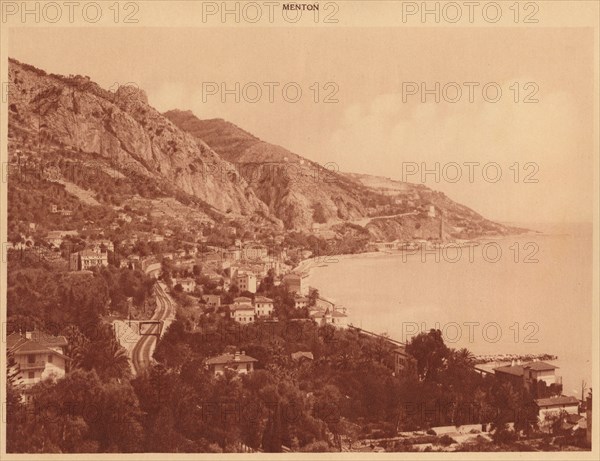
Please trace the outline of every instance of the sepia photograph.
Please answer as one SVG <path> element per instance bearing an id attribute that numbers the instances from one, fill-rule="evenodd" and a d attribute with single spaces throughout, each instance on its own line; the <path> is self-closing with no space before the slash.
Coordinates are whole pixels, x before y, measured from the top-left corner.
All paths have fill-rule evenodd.
<path id="1" fill-rule="evenodd" d="M 81 459 L 204 459 L 293 459 L 300 453 L 308 459 L 441 459 L 459 454 L 470 459 L 532 459 L 553 451 L 556 459 L 598 459 L 597 403 L 592 396 L 598 379 L 599 43 L 600 2 L 592 1 L 362 1 L 272 2 L 194 1 L 0 2 L 1 159 L 0 204 L 0 276 L 2 425 L 0 459 Z"/>

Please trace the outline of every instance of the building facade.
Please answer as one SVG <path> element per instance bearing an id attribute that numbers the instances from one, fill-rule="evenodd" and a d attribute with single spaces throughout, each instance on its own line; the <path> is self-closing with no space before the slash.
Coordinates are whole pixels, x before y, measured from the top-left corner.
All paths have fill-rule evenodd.
<path id="1" fill-rule="evenodd" d="M 7 349 L 14 359 L 13 370 L 18 370 L 18 378 L 21 383 L 26 386 L 31 386 L 47 378 L 59 379 L 65 376 L 69 358 L 63 353 L 68 343 L 64 336 L 53 336 L 42 333 L 38 331 L 33 332 L 28 332 L 24 335 L 17 333 L 13 333 L 7 337 Z"/>

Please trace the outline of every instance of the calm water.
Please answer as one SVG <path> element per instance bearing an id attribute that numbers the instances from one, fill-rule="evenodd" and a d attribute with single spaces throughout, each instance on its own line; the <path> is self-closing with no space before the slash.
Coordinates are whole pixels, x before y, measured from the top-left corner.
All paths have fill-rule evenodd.
<path id="1" fill-rule="evenodd" d="M 514 236 L 485 242 L 471 249 L 463 248 L 460 256 L 455 249 L 439 253 L 439 263 L 435 259 L 435 254 L 376 254 L 339 258 L 337 262 L 328 261 L 327 267 L 314 267 L 308 283 L 319 289 L 321 294 L 350 309 L 351 323 L 371 331 L 388 333 L 394 339 L 407 340 L 416 332 L 438 327 L 442 330 L 447 344 L 452 347 L 468 347 L 474 354 L 526 353 L 551 353 L 560 357 L 554 364 L 561 368 L 556 372 L 563 377 L 564 393 L 579 395 L 582 379 L 591 387 L 592 331 L 592 225 L 554 226 L 529 226 L 545 234 Z"/>

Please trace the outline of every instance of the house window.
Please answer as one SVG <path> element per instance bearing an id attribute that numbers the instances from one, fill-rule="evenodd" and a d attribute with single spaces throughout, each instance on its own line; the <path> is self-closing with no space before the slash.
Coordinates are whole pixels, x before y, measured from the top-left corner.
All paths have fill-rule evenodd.
<path id="1" fill-rule="evenodd" d="M 35 373 L 31 371 L 29 372 L 28 373 L 28 378 L 30 379 L 34 379 L 35 377 Z"/>
<path id="2" fill-rule="evenodd" d="M 48 363 L 52 363 L 53 357 L 52 355 L 48 355 L 47 360 Z"/>
<path id="3" fill-rule="evenodd" d="M 31 364 L 35 363 L 35 356 L 36 358 L 35 354 L 29 354 L 28 357 L 28 363 Z"/>

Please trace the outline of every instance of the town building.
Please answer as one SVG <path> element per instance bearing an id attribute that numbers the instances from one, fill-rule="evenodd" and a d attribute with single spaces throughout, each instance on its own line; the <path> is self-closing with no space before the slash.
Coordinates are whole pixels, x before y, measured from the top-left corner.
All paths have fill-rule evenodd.
<path id="1" fill-rule="evenodd" d="M 348 325 L 348 318 L 345 308 L 337 308 L 328 308 L 324 310 L 318 309 L 311 310 L 309 317 L 315 321 L 321 326 L 329 324 L 334 326 L 337 328 L 346 328 Z"/>
<path id="2" fill-rule="evenodd" d="M 254 306 L 245 303 L 243 304 L 234 304 L 229 307 L 230 313 L 231 318 L 237 322 L 241 324 L 245 324 L 254 323 L 256 316 Z"/>
<path id="3" fill-rule="evenodd" d="M 208 307 L 213 307 L 217 308 L 221 306 L 221 299 L 220 295 L 211 294 L 207 294 L 202 296 L 203 299 Z"/>
<path id="4" fill-rule="evenodd" d="M 51 204 L 50 207 L 50 213 L 53 214 L 59 214 L 62 216 L 72 216 L 73 213 L 72 210 L 66 209 L 59 209 L 57 205 L 55 204 Z"/>
<path id="5" fill-rule="evenodd" d="M 509 365 L 494 368 L 495 376 L 499 379 L 510 382 L 515 385 L 522 385 L 531 390 L 534 395 L 539 398 L 545 398 L 562 394 L 562 381 L 561 377 L 555 375 L 555 371 L 558 367 L 542 361 L 535 361 L 522 364 L 518 361 L 514 361 Z"/>
<path id="6" fill-rule="evenodd" d="M 194 279 L 190 278 L 179 278 L 181 279 L 177 279 L 177 284 L 181 285 L 182 288 L 184 292 L 189 293 L 194 291 L 196 287 L 196 282 Z"/>
<path id="7" fill-rule="evenodd" d="M 268 250 L 266 246 L 257 244 L 251 244 L 244 247 L 243 258 L 244 260 L 253 261 L 262 261 L 268 259 Z"/>
<path id="8" fill-rule="evenodd" d="M 251 293 L 256 293 L 257 287 L 257 283 L 256 276 L 252 272 L 246 271 L 238 271 L 238 272 L 235 278 L 235 282 L 238 287 L 241 291 L 247 291 Z"/>
<path id="9" fill-rule="evenodd" d="M 77 236 L 79 231 L 68 231 L 60 230 L 58 231 L 52 231 L 48 232 L 45 239 L 48 244 L 58 248 L 61 246 L 66 236 Z"/>
<path id="10" fill-rule="evenodd" d="M 7 350 L 13 356 L 15 364 L 13 369 L 19 371 L 17 377 L 24 386 L 30 386 L 48 378 L 59 379 L 65 376 L 67 365 L 69 359 L 64 353 L 68 342 L 64 336 L 52 336 L 36 331 L 32 332 L 27 332 L 24 336 L 19 333 L 12 333 L 7 338 Z"/>
<path id="11" fill-rule="evenodd" d="M 538 409 L 538 417 L 540 421 L 544 421 L 547 415 L 552 414 L 558 414 L 564 411 L 568 414 L 575 415 L 579 414 L 579 400 L 572 396 L 568 396 L 561 395 L 545 398 L 536 399 L 535 403 Z"/>
<path id="12" fill-rule="evenodd" d="M 274 308 L 273 300 L 269 298 L 261 296 L 257 296 L 254 301 L 255 311 L 257 318 L 264 317 L 269 317 L 273 314 Z"/>
<path id="13" fill-rule="evenodd" d="M 241 260 L 242 251 L 239 247 L 232 246 L 225 250 L 223 250 L 222 258 L 228 260 L 233 261 L 237 261 Z"/>
<path id="14" fill-rule="evenodd" d="M 212 357 L 206 360 L 206 364 L 209 370 L 216 376 L 224 374 L 226 369 L 236 372 L 241 375 L 251 373 L 254 369 L 254 363 L 258 362 L 258 360 L 245 354 L 245 350 L 240 352 L 235 352 L 235 354 L 229 353 L 222 354 L 218 356 Z"/>
<path id="15" fill-rule="evenodd" d="M 295 306 L 296 309 L 305 308 L 309 306 L 309 301 L 310 301 L 308 297 L 297 296 L 294 300 Z"/>
<path id="16" fill-rule="evenodd" d="M 69 269 L 73 271 L 92 270 L 90 269 L 108 266 L 108 253 L 100 250 L 90 248 L 77 252 L 71 254 L 69 261 Z"/>
<path id="17" fill-rule="evenodd" d="M 252 299 L 247 297 L 241 296 L 242 297 L 238 297 L 234 298 L 234 304 L 250 304 L 252 303 Z"/>
<path id="18" fill-rule="evenodd" d="M 114 244 L 112 241 L 108 240 L 104 239 L 106 240 L 95 240 L 91 242 L 90 243 L 90 248 L 103 251 L 107 251 L 114 252 Z"/>
<path id="19" fill-rule="evenodd" d="M 405 346 L 396 347 L 392 352 L 394 375 L 399 376 L 407 374 L 416 371 L 416 360 L 411 355 L 406 352 Z"/>

